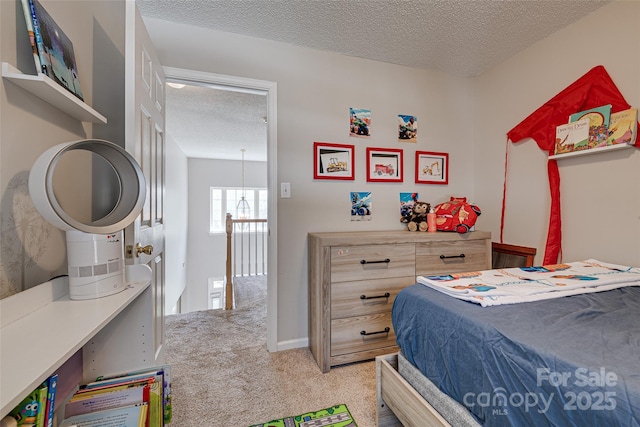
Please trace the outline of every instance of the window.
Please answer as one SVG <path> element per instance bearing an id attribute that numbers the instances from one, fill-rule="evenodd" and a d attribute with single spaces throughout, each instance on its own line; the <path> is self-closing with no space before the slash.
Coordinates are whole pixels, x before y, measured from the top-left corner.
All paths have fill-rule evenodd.
<path id="1" fill-rule="evenodd" d="M 210 233 L 226 233 L 225 229 L 226 213 L 229 212 L 235 218 L 237 218 L 236 207 L 243 194 L 242 188 L 230 188 L 210 187 Z M 266 188 L 246 188 L 244 191 L 245 198 L 249 204 L 250 208 L 249 218 L 254 219 L 267 219 L 267 207 L 268 193 Z"/>

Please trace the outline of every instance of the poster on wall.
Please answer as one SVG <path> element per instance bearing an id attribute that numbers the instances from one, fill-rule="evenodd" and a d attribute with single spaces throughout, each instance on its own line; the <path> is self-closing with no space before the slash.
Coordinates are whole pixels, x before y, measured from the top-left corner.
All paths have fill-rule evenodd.
<path id="1" fill-rule="evenodd" d="M 398 115 L 398 142 L 417 143 L 417 137 L 418 121 L 417 117 L 410 115 Z"/>
<path id="2" fill-rule="evenodd" d="M 411 217 L 413 208 L 415 204 L 419 197 L 419 193 L 400 192 L 400 222 L 405 223 L 410 222 Z"/>
<path id="3" fill-rule="evenodd" d="M 350 108 L 350 136 L 355 137 L 366 138 L 370 138 L 371 134 L 371 111 L 367 109 Z"/>
<path id="4" fill-rule="evenodd" d="M 372 217 L 372 207 L 371 192 L 351 192 L 350 196 L 351 202 L 351 221 L 370 221 Z"/>

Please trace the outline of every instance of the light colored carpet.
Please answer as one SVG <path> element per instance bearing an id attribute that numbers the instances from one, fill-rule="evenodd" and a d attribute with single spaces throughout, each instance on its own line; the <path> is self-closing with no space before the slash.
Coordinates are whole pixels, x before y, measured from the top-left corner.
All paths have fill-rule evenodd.
<path id="1" fill-rule="evenodd" d="M 266 278 L 254 277 L 236 280 L 236 310 L 209 310 L 168 316 L 166 320 L 166 360 L 172 367 L 173 427 L 244 426 L 330 407 L 345 402 L 359 427 L 374 427 L 376 399 L 375 366 L 374 361 L 352 364 L 334 368 L 328 374 L 322 374 L 307 348 L 270 353 L 266 349 Z"/>

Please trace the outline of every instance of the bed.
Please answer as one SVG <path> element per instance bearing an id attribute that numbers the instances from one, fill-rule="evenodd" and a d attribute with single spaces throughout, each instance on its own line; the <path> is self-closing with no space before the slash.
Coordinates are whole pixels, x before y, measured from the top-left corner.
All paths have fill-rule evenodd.
<path id="1" fill-rule="evenodd" d="M 420 283 L 405 288 L 397 295 L 392 312 L 392 320 L 400 352 L 396 355 L 382 356 L 376 361 L 378 370 L 378 426 L 398 426 L 398 418 L 406 426 L 444 425 L 463 426 L 552 426 L 640 425 L 640 287 L 636 281 L 615 289 L 522 303 L 486 307 L 456 298 Z"/>

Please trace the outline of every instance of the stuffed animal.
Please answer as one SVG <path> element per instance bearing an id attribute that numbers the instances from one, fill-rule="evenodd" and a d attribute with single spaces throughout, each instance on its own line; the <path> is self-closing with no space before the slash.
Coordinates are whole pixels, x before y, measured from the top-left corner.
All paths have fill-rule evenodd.
<path id="1" fill-rule="evenodd" d="M 429 203 L 416 200 L 414 204 L 409 217 L 408 218 L 407 227 L 409 231 L 427 231 L 427 221 L 426 223 L 427 214 L 431 207 Z"/>
<path id="2" fill-rule="evenodd" d="M 461 234 L 468 232 L 474 225 L 481 212 L 480 208 L 467 202 L 466 197 L 451 197 L 450 201 L 439 204 L 434 208 L 436 215 L 436 227 L 438 231 L 455 231 Z"/>

